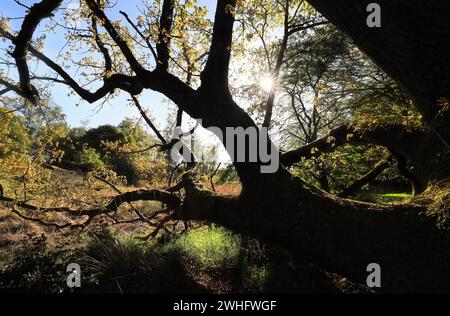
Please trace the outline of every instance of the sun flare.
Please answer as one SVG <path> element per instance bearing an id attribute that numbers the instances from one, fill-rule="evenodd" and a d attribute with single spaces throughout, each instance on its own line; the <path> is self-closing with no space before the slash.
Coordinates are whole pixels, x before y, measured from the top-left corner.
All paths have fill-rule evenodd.
<path id="1" fill-rule="evenodd" d="M 273 90 L 274 86 L 274 80 L 271 75 L 266 74 L 261 78 L 260 83 L 261 88 L 266 92 L 270 92 Z"/>

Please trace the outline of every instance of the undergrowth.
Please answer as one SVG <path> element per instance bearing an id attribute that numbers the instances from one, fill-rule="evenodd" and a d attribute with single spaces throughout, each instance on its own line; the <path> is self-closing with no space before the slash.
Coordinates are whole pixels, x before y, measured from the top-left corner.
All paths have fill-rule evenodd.
<path id="1" fill-rule="evenodd" d="M 92 233 L 83 246 L 76 251 L 49 247 L 44 239 L 38 239 L 29 244 L 24 244 L 19 250 L 12 254 L 14 263 L 0 271 L 0 291 L 12 291 L 46 293 L 63 293 L 67 292 L 96 293 L 201 293 L 214 292 L 215 287 L 205 283 L 225 283 L 229 285 L 226 291 L 237 293 L 252 293 L 290 291 L 297 288 L 296 269 L 289 254 L 275 248 L 269 247 L 253 239 L 234 234 L 222 227 L 213 225 L 199 227 L 182 234 L 165 233 L 153 240 L 146 241 L 124 234 L 120 235 L 108 227 L 96 233 Z M 81 288 L 70 289 L 66 286 L 67 266 L 71 262 L 80 264 L 82 272 Z"/>

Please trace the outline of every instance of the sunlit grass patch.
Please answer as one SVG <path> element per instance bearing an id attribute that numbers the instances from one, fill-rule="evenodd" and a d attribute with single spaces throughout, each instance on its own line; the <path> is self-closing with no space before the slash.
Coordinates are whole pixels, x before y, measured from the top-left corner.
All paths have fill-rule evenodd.
<path id="1" fill-rule="evenodd" d="M 405 192 L 401 192 L 399 193 L 364 193 L 358 194 L 354 197 L 359 200 L 364 201 L 375 203 L 387 203 L 398 202 L 407 199 L 411 197 L 411 194 Z"/>
<path id="2" fill-rule="evenodd" d="M 407 193 L 391 193 L 387 194 L 381 194 L 380 196 L 386 197 L 401 198 L 409 198 L 411 195 Z"/>
<path id="3" fill-rule="evenodd" d="M 172 252 L 177 252 L 193 260 L 203 268 L 208 268 L 229 267 L 235 265 L 239 254 L 240 244 L 240 237 L 223 228 L 215 226 L 208 227 L 205 226 L 192 230 L 187 233 L 172 239 L 167 243 L 159 247 L 158 251 L 163 253 Z"/>
<path id="4" fill-rule="evenodd" d="M 249 291 L 254 293 L 263 292 L 267 284 L 270 274 L 271 268 L 267 259 L 265 247 L 256 240 L 247 238 L 245 242 L 242 241 L 244 237 L 234 234 L 228 230 L 218 226 L 213 225 L 211 226 L 204 226 L 194 229 L 183 235 L 172 238 L 165 244 L 161 246 L 156 246 L 155 251 L 163 253 L 177 253 L 186 259 L 193 261 L 200 270 L 218 269 L 232 271 L 232 274 L 240 278 L 243 286 L 242 290 Z"/>
<path id="5" fill-rule="evenodd" d="M 385 194 L 376 194 L 374 197 L 374 198 L 377 202 L 386 203 L 400 201 L 405 199 L 411 197 L 411 195 L 407 193 L 387 193 Z"/>

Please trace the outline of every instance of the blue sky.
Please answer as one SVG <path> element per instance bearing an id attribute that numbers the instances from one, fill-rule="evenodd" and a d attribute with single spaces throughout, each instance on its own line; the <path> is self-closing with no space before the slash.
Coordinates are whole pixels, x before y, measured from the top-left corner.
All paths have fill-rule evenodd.
<path id="1" fill-rule="evenodd" d="M 80 126 L 82 121 L 88 121 L 88 126 L 92 127 L 104 124 L 118 124 L 126 117 L 134 117 L 139 115 L 134 108 L 127 105 L 127 95 L 122 94 L 111 103 L 105 103 L 101 109 L 97 108 L 101 102 L 90 104 L 86 102 L 80 102 L 79 96 L 68 96 L 69 89 L 62 85 L 55 85 L 52 89 L 52 95 L 54 102 L 62 107 L 63 111 L 66 115 L 67 122 L 72 126 Z M 165 124 L 168 111 L 168 105 L 161 94 L 147 90 L 141 94 L 141 100 L 142 104 L 151 110 L 158 123 Z M 107 13 L 111 19 L 118 19 L 122 16 L 118 15 L 119 10 L 126 11 L 131 18 L 136 17 L 139 13 L 137 7 L 143 2 L 140 0 L 117 0 L 117 6 Z M 55 34 L 47 34 L 47 38 L 45 42 L 44 53 L 54 58 L 65 44 L 63 31 Z M 25 13 L 25 9 L 12 0 L 0 0 L 0 16 L 9 17 L 23 17 Z M 208 8 L 210 18 L 213 17 L 216 4 L 216 0 L 198 0 L 199 4 Z M 11 20 L 11 25 L 13 30 L 18 30 L 23 19 Z M 61 8 L 65 8 L 72 3 L 76 3 L 79 0 L 65 0 Z M 39 1 L 37 0 L 21 0 L 22 3 L 29 6 Z M 36 36 L 42 34 L 42 29 L 38 29 Z"/>

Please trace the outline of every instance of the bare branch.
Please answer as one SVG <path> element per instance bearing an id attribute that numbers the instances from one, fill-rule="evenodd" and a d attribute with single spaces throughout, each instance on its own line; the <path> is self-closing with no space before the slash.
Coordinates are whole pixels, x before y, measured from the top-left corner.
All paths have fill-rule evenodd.
<path id="1" fill-rule="evenodd" d="M 131 151 L 121 152 L 121 154 L 128 155 L 138 154 L 146 152 L 153 149 L 157 147 L 162 147 L 165 145 L 159 144 L 154 144 L 150 146 L 143 149 Z"/>
<path id="2" fill-rule="evenodd" d="M 284 13 L 284 32 L 280 47 L 277 56 L 275 67 L 272 74 L 274 81 L 277 81 L 284 61 L 284 57 L 287 49 L 289 37 L 290 35 L 288 30 L 289 18 L 289 0 L 285 0 Z M 262 126 L 269 128 L 272 118 L 274 104 L 276 92 L 273 88 L 271 92 L 270 92 L 266 106 L 266 110 L 264 120 Z"/>
<path id="3" fill-rule="evenodd" d="M 97 24 L 95 17 L 92 17 L 91 22 L 92 20 L 92 27 L 94 34 L 94 39 L 100 51 L 104 57 L 105 63 L 105 78 L 112 70 L 112 61 L 108 50 L 105 46 L 101 39 L 100 35 L 98 31 Z"/>
<path id="4" fill-rule="evenodd" d="M 104 85 L 94 92 L 92 92 L 81 87 L 76 80 L 71 77 L 62 67 L 36 49 L 30 46 L 29 51 L 36 57 L 45 63 L 49 67 L 59 74 L 64 80 L 66 84 L 70 86 L 77 94 L 85 100 L 91 103 L 96 102 L 110 93 L 113 93 L 115 89 L 121 89 L 128 92 L 133 95 L 141 93 L 143 89 L 136 77 L 119 74 L 114 74 L 104 79 Z"/>
<path id="5" fill-rule="evenodd" d="M 129 46 L 116 29 L 99 5 L 95 0 L 86 0 L 86 3 L 91 10 L 95 15 L 102 23 L 108 33 L 114 41 L 118 46 L 128 62 L 132 70 L 138 75 L 142 75 L 147 72 L 136 58 L 134 54 Z"/>
<path id="6" fill-rule="evenodd" d="M 129 17 L 124 11 L 120 11 L 120 14 L 122 14 L 128 22 L 143 40 L 145 41 L 153 56 L 156 63 L 158 60 L 157 54 L 156 52 L 151 44 L 150 39 L 149 37 L 144 35 L 139 29 L 136 25 Z"/>
<path id="7" fill-rule="evenodd" d="M 392 161 L 392 157 L 390 154 L 388 157 L 380 161 L 374 165 L 373 169 L 359 178 L 353 183 L 348 187 L 340 193 L 339 192 L 338 197 L 344 198 L 350 196 L 365 185 L 372 181 L 385 170 L 389 167 Z"/>
<path id="8" fill-rule="evenodd" d="M 327 25 L 331 23 L 327 21 L 319 21 L 321 22 L 317 22 L 305 24 L 296 25 L 289 28 L 288 34 L 291 35 L 300 31 L 307 30 L 318 26 Z"/>
<path id="9" fill-rule="evenodd" d="M 215 175 L 219 169 L 221 165 L 221 163 L 218 163 L 217 167 L 214 169 L 210 176 L 210 181 L 211 187 L 214 192 L 216 191 L 215 188 L 213 179 Z"/>
<path id="10" fill-rule="evenodd" d="M 12 91 L 12 88 L 6 88 L 2 90 L 0 90 L 0 96 L 9 92 Z"/>
<path id="11" fill-rule="evenodd" d="M 327 150 L 330 150 L 337 146 L 344 144 L 348 142 L 349 129 L 347 125 L 343 125 L 333 130 L 327 135 L 313 142 L 291 151 L 286 152 L 281 155 L 281 162 L 286 166 L 290 166 L 295 163 L 301 161 L 302 158 L 307 159 L 311 158 L 317 153 L 319 154 Z M 316 151 L 312 150 L 316 148 Z"/>
<path id="12" fill-rule="evenodd" d="M 35 222 L 43 226 L 51 227 L 55 227 L 59 229 L 67 228 L 72 226 L 73 225 L 69 223 L 61 224 L 51 222 L 47 222 L 41 219 L 27 216 L 18 211 L 14 208 L 13 207 L 12 212 L 17 215 L 21 218 L 25 220 Z"/>
<path id="13" fill-rule="evenodd" d="M 14 0 L 14 2 L 15 2 L 19 5 L 27 9 L 28 11 L 30 8 L 30 7 L 22 3 L 18 0 Z"/>
<path id="14" fill-rule="evenodd" d="M 9 91 L 13 91 L 17 94 L 25 98 L 26 98 L 26 94 L 19 88 L 15 85 L 1 78 L 0 79 L 0 84 L 4 85 L 7 88 L 2 91 L 8 90 Z"/>
<path id="15" fill-rule="evenodd" d="M 148 71 L 141 66 L 135 57 L 127 43 L 122 38 L 119 33 L 94 0 L 86 0 L 92 10 L 97 17 L 104 25 L 108 33 L 119 47 L 130 65 L 136 76 L 130 76 L 122 74 L 113 74 L 104 79 L 104 85 L 94 92 L 85 89 L 59 65 L 38 50 L 27 43 L 29 52 L 42 61 L 62 78 L 65 84 L 69 86 L 83 99 L 91 103 L 98 101 L 118 89 L 126 91 L 132 95 L 140 94 L 145 87 L 162 93 L 180 107 L 194 117 L 199 117 L 199 110 L 195 104 L 196 93 L 192 88 L 187 85 L 177 77 L 164 71 Z M 8 39 L 15 43 L 19 41 L 11 34 L 0 28 L 0 36 Z M 23 97 L 30 97 L 25 93 L 13 85 L 9 85 L 13 90 Z"/>
<path id="16" fill-rule="evenodd" d="M 152 130 L 163 144 L 167 144 L 167 142 L 165 139 L 156 127 L 152 122 L 145 112 L 141 105 L 139 101 L 134 95 L 131 96 L 134 103 L 138 109 L 142 117 L 143 117 L 147 124 Z"/>
<path id="17" fill-rule="evenodd" d="M 139 201 L 143 200 L 148 201 L 159 201 L 167 205 L 171 210 L 179 207 L 181 201 L 176 194 L 161 190 L 151 189 L 153 190 L 138 190 L 124 193 L 116 196 L 105 206 L 98 208 L 83 210 L 76 210 L 65 207 L 57 208 L 47 208 L 39 207 L 11 198 L 3 196 L 0 197 L 0 201 L 6 202 L 13 205 L 32 211 L 46 213 L 65 213 L 75 217 L 84 216 L 88 216 L 90 217 L 113 212 L 116 212 L 119 207 L 124 203 L 129 203 L 135 201 Z"/>
<path id="18" fill-rule="evenodd" d="M 159 222 L 159 223 L 155 230 L 144 239 L 155 238 L 161 229 L 164 228 L 165 224 L 171 220 L 175 218 L 175 214 L 170 214 L 172 215 L 169 215 Z"/>
<path id="19" fill-rule="evenodd" d="M 51 16 L 52 12 L 57 9 L 62 2 L 62 0 L 44 0 L 35 4 L 30 8 L 28 13 L 24 20 L 19 33 L 14 41 L 15 48 L 12 54 L 15 60 L 20 80 L 20 87 L 24 96 L 32 102 L 36 102 L 38 97 L 38 93 L 35 87 L 31 85 L 30 74 L 26 58 L 28 46 L 39 23 L 44 19 Z"/>

